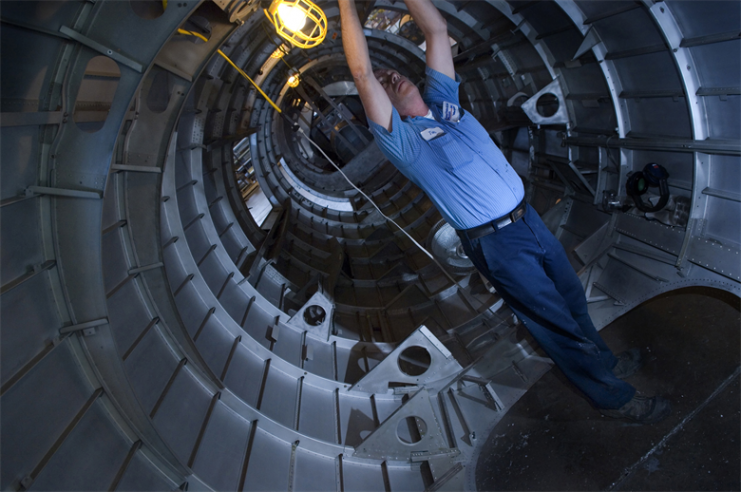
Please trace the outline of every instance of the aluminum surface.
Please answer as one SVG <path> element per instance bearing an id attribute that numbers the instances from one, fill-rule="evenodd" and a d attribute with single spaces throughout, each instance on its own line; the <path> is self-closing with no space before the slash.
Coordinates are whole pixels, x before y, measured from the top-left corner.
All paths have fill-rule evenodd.
<path id="1" fill-rule="evenodd" d="M 323 44 L 305 54 L 293 49 L 280 60 L 270 59 L 279 39 L 264 28 L 258 1 L 97 2 L 2 2 L 2 155 L 0 205 L 3 248 L 0 277 L 3 460 L 0 487 L 142 490 L 471 490 L 480 444 L 505 413 L 551 365 L 518 337 L 512 313 L 477 275 L 456 261 L 459 288 L 314 153 L 307 152 L 288 124 L 215 51 L 222 49 L 307 131 L 338 158 L 354 182 L 420 243 L 440 231 L 440 215 L 425 194 L 381 158 L 367 137 L 364 117 L 344 62 L 335 4 L 323 3 L 331 32 Z M 595 324 L 599 329 L 640 303 L 670 290 L 703 285 L 740 295 L 741 211 L 739 57 L 739 2 L 647 1 L 616 7 L 613 3 L 563 0 L 532 3 L 489 0 L 485 2 L 435 2 L 448 21 L 463 108 L 478 118 L 525 180 L 528 198 L 563 244 L 584 285 Z M 655 161 L 668 168 L 671 197 L 689 204 L 687 225 L 666 225 L 646 216 L 623 212 L 626 176 Z M 424 53 L 413 41 L 387 31 L 365 29 L 373 63 L 396 68 L 416 82 L 423 81 Z M 255 179 L 274 212 L 264 226 L 257 226 L 244 200 L 232 148 L 246 138 Z M 396 430 L 414 414 L 425 421 L 430 446 L 403 444 Z M 102 54 L 118 67 L 120 75 L 86 73 L 89 61 Z M 544 92 L 555 94 L 559 110 L 549 119 L 538 114 L 535 102 Z M 296 91 L 287 86 L 288 64 L 312 80 Z M 91 134 L 78 125 L 81 113 L 103 125 Z M 375 7 L 404 11 L 403 2 L 365 4 L 364 17 Z M 204 34 L 209 42 L 175 34 L 178 26 Z M 342 200 L 353 210 L 327 208 L 327 198 Z M 435 242 L 450 256 L 453 236 Z"/>

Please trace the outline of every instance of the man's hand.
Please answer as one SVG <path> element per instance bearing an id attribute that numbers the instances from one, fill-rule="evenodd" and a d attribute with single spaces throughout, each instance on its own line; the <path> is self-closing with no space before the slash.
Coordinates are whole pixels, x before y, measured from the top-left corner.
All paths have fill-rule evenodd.
<path id="1" fill-rule="evenodd" d="M 374 75 L 369 55 L 366 39 L 358 17 L 356 8 L 353 0 L 338 0 L 341 18 L 342 42 L 348 64 L 368 119 L 382 126 L 391 132 L 392 104 L 384 89 Z"/>

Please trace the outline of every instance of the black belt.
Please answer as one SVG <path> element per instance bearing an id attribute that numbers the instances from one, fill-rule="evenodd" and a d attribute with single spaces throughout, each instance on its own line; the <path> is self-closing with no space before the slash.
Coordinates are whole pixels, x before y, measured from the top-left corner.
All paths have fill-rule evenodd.
<path id="1" fill-rule="evenodd" d="M 524 216 L 527 204 L 524 198 L 517 207 L 511 212 L 503 216 L 492 221 L 473 228 L 459 231 L 457 232 L 464 233 L 470 241 L 485 236 L 510 224 L 515 222 Z"/>

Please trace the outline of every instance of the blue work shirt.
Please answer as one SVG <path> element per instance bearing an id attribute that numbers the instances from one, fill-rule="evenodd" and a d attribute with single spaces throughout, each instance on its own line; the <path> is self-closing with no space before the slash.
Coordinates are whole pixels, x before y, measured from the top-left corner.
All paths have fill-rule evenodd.
<path id="1" fill-rule="evenodd" d="M 459 107 L 459 91 L 460 78 L 456 74 L 456 80 L 427 67 L 426 88 L 422 96 L 432 113 L 434 120 L 426 117 L 413 117 L 402 120 L 396 109 L 392 109 L 392 132 L 388 131 L 383 127 L 369 120 L 369 125 L 379 147 L 386 157 L 408 178 L 426 192 L 447 222 L 457 229 L 469 229 L 501 217 L 512 211 L 525 196 L 522 181 L 480 123 L 470 114 Z M 450 115 L 452 104 L 456 107 L 460 116 L 458 122 L 446 120 L 443 113 L 444 104 Z"/>

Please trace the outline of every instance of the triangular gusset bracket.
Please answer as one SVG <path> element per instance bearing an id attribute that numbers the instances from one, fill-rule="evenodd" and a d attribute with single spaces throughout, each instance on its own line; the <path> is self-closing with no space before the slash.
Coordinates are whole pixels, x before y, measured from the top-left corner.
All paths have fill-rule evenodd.
<path id="1" fill-rule="evenodd" d="M 294 316 L 290 318 L 286 324 L 299 329 L 321 340 L 328 341 L 331 334 L 331 328 L 333 316 L 334 304 L 320 292 L 316 292 L 298 311 Z"/>
<path id="2" fill-rule="evenodd" d="M 353 385 L 350 389 L 374 394 L 379 393 L 409 393 L 432 382 L 451 378 L 459 373 L 463 368 L 444 345 L 423 324 L 402 342 L 382 361 L 361 379 Z"/>
<path id="3" fill-rule="evenodd" d="M 553 124 L 566 124 L 569 122 L 565 99 L 561 86 L 557 78 L 550 83 L 529 99 L 522 104 L 521 108 L 533 123 L 546 125 Z"/>
<path id="4" fill-rule="evenodd" d="M 576 60 L 588 51 L 601 42 L 602 42 L 596 30 L 591 26 L 572 59 Z"/>
<path id="5" fill-rule="evenodd" d="M 427 390 L 421 389 L 389 417 L 361 443 L 356 448 L 352 456 L 362 458 L 402 461 L 426 461 L 433 458 L 453 458 L 459 454 L 459 450 L 450 448 L 435 414 Z"/>

